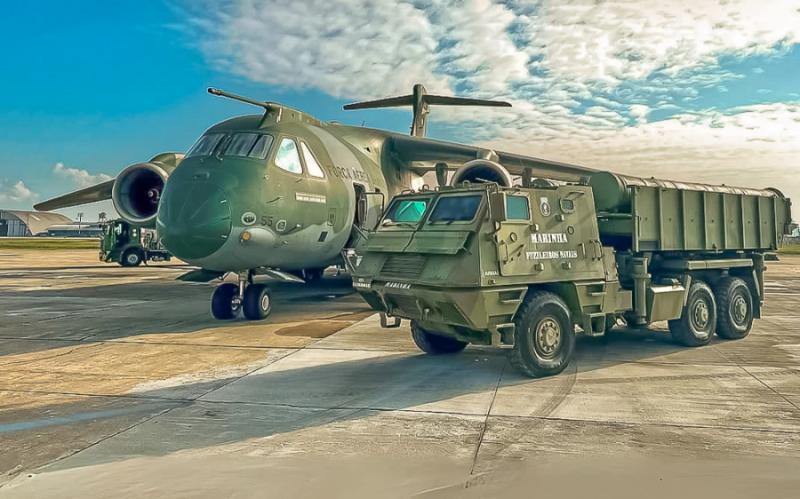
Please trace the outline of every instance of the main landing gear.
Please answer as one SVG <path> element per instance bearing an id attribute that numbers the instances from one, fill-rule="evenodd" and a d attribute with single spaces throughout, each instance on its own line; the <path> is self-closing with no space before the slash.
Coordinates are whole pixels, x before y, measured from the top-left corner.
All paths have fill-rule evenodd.
<path id="1" fill-rule="evenodd" d="M 265 318 L 271 313 L 271 294 L 267 285 L 253 282 L 253 271 L 239 273 L 239 285 L 232 283 L 223 283 L 216 288 L 211 298 L 211 311 L 214 318 L 221 320 L 228 320 L 236 318 L 241 311 L 248 320 L 260 320 Z"/>

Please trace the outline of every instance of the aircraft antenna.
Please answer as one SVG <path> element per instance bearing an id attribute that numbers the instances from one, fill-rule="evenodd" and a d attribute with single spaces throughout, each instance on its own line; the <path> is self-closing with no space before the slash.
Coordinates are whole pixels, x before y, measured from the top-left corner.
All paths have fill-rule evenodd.
<path id="1" fill-rule="evenodd" d="M 429 105 L 467 106 L 502 107 L 511 107 L 510 103 L 502 101 L 435 95 L 429 95 L 422 84 L 415 84 L 411 94 L 407 95 L 354 103 L 343 106 L 343 110 L 349 110 L 381 108 L 407 106 L 411 106 L 413 110 L 413 116 L 410 134 L 414 136 L 423 137 L 426 133 Z"/>

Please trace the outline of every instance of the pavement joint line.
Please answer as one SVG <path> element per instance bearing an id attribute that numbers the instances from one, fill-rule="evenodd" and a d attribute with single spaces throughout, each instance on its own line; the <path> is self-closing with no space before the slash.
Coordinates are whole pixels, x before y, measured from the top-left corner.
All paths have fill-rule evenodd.
<path id="1" fill-rule="evenodd" d="M 91 348 L 98 346 L 97 344 L 86 344 L 82 345 L 77 345 L 73 348 L 65 352 L 62 352 L 43 357 L 39 357 L 34 359 L 19 360 L 15 361 L 0 362 L 0 369 L 7 366 L 18 365 L 22 365 L 45 360 L 50 360 L 72 354 L 73 353 L 79 350 L 83 350 Z"/>
<path id="2" fill-rule="evenodd" d="M 776 433 L 794 435 L 800 435 L 800 425 L 797 430 L 791 429 L 738 426 L 720 425 L 687 424 L 664 422 L 637 422 L 610 420 L 585 419 L 543 416 L 504 415 L 494 415 L 490 418 L 506 419 L 539 420 L 578 423 L 613 426 L 638 427 L 654 427 L 677 428 L 720 430 L 741 431 L 765 433 Z M 490 437 L 489 441 L 494 442 Z"/>
<path id="3" fill-rule="evenodd" d="M 477 462 L 481 446 L 483 442 L 489 419 L 497 394 L 503 378 L 504 373 L 508 364 L 508 360 L 506 360 L 499 374 L 494 390 L 493 395 L 486 413 L 483 423 L 482 423 L 477 444 L 475 448 L 471 465 L 469 475 L 473 475 Z"/>
<path id="4" fill-rule="evenodd" d="M 112 434 L 102 438 L 90 444 L 67 455 L 58 458 L 38 467 L 37 470 L 40 470 L 64 459 L 74 456 L 91 448 L 109 439 L 120 435 L 142 424 L 167 414 L 176 408 L 188 406 L 207 395 L 247 376 L 258 370 L 264 366 L 258 366 L 240 376 L 232 378 L 219 386 L 206 391 L 200 394 L 195 397 L 182 400 L 177 400 L 175 405 L 126 427 Z M 288 354 L 281 358 L 285 358 L 296 353 L 297 351 Z"/>
<path id="5" fill-rule="evenodd" d="M 447 415 L 467 417 L 480 417 L 484 413 L 470 413 L 458 411 L 446 411 L 431 409 L 392 408 L 380 407 L 339 405 L 331 407 L 279 403 L 244 401 L 201 400 L 198 398 L 225 386 L 223 385 L 195 398 L 175 398 L 129 394 L 113 395 L 90 394 L 67 392 L 45 392 L 37 391 L 0 389 L 0 392 L 9 392 L 55 394 L 74 396 L 84 396 L 102 398 L 118 398 L 151 401 L 170 402 L 177 405 L 174 409 L 198 403 L 213 405 L 246 405 L 262 407 L 275 407 L 295 409 L 306 409 L 324 412 L 335 410 L 343 410 L 357 412 L 365 411 L 376 412 L 394 412 L 418 414 Z M 795 435 L 800 434 L 800 426 L 795 430 L 788 429 L 739 426 L 688 424 L 661 422 L 637 422 L 610 420 L 586 419 L 546 416 L 489 414 L 487 419 L 509 419 L 554 421 L 612 426 L 635 427 L 659 427 L 741 431 L 765 433 L 775 433 Z M 242 378 L 238 377 L 228 382 L 228 384 Z M 489 437 L 488 442 L 497 443 Z"/>
<path id="6" fill-rule="evenodd" d="M 771 386 L 766 383 L 753 373 L 748 370 L 743 366 L 738 366 L 765 387 L 771 391 L 797 410 L 800 410 L 800 407 L 785 395 L 779 392 Z"/>

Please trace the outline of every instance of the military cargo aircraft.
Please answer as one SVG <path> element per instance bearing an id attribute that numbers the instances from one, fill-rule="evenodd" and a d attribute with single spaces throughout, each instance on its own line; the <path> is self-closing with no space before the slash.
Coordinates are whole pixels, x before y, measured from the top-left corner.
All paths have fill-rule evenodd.
<path id="1" fill-rule="evenodd" d="M 411 106 L 414 112 L 410 136 L 392 132 L 322 121 L 308 114 L 274 102 L 261 101 L 210 88 L 209 93 L 264 108 L 263 114 L 235 117 L 210 127 L 186 154 L 162 153 L 145 162 L 128 166 L 115 179 L 37 204 L 35 209 L 50 210 L 110 199 L 121 217 L 132 224 L 155 226 L 164 246 L 175 256 L 200 268 L 180 277 L 184 280 L 207 282 L 232 272 L 238 276 L 238 283 L 221 283 L 211 298 L 211 312 L 216 319 L 232 319 L 242 312 L 247 319 L 261 320 L 271 312 L 271 297 L 268 285 L 256 281 L 257 275 L 301 283 L 320 278 L 325 267 L 341 261 L 343 250 L 353 246 L 364 232 L 376 224 L 386 200 L 405 190 L 422 188 L 424 173 L 434 172 L 439 185 L 473 182 L 493 182 L 509 186 L 513 175 L 577 181 L 593 169 L 471 146 L 425 138 L 429 105 L 510 107 L 504 102 L 427 94 L 424 87 L 418 83 L 408 95 L 346 105 L 345 109 Z"/>

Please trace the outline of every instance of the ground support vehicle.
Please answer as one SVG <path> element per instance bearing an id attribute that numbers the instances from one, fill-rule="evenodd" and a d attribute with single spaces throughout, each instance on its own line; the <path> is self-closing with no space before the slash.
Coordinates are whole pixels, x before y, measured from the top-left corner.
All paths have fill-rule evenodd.
<path id="1" fill-rule="evenodd" d="M 117 262 L 120 266 L 130 267 L 137 266 L 144 262 L 151 261 L 169 261 L 172 255 L 161 245 L 155 230 L 138 227 L 121 220 L 114 220 L 103 224 L 103 236 L 101 240 L 99 259 L 104 262 Z"/>
<path id="2" fill-rule="evenodd" d="M 776 250 L 790 221 L 790 201 L 776 190 L 759 190 L 645 179 L 598 171 L 575 185 L 523 177 L 523 187 L 507 187 L 496 183 L 468 184 L 400 194 L 392 200 L 375 230 L 370 232 L 362 244 L 345 255 L 353 272 L 353 285 L 374 310 L 381 311 L 383 326 L 398 326 L 400 319 L 410 319 L 413 338 L 421 350 L 433 354 L 460 352 L 468 343 L 510 348 L 510 362 L 523 373 L 533 377 L 560 373 L 574 355 L 575 335 L 600 336 L 619 323 L 637 327 L 666 320 L 675 342 L 692 347 L 707 344 L 715 333 L 725 339 L 741 339 L 749 333 L 754 318 L 760 317 L 764 294 L 764 253 Z"/>

